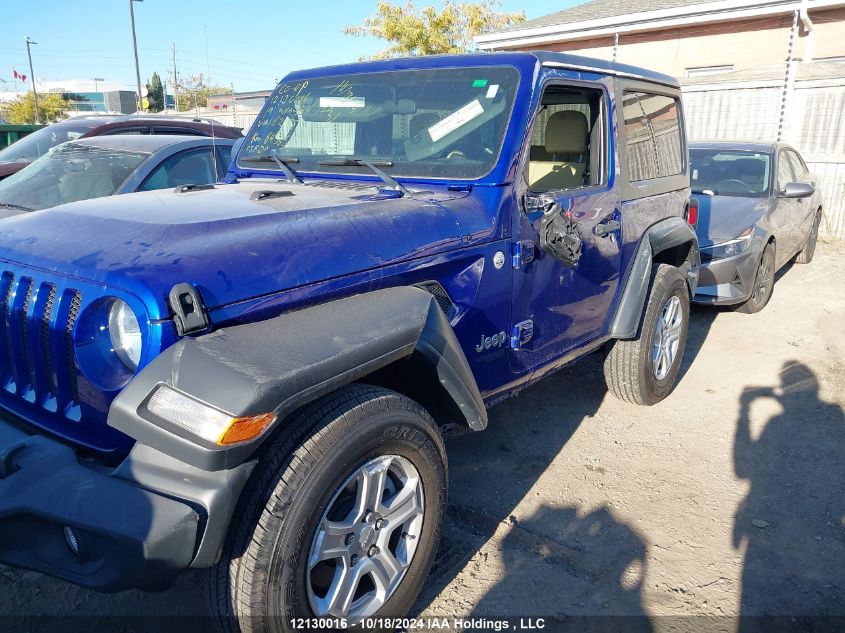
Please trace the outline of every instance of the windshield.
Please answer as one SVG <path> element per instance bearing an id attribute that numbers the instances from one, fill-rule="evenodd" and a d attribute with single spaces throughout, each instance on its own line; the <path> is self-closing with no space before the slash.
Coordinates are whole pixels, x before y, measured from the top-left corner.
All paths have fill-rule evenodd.
<path id="1" fill-rule="evenodd" d="M 691 175 L 691 186 L 694 193 L 710 193 L 716 195 L 742 197 L 763 197 L 768 195 L 770 179 L 770 154 L 750 151 L 707 149 L 690 149 Z"/>
<path id="2" fill-rule="evenodd" d="M 238 165 L 243 168 L 279 171 L 271 156 L 294 163 L 297 171 L 372 173 L 365 163 L 353 164 L 352 158 L 372 163 L 392 175 L 444 178 L 478 178 L 491 170 L 500 152 L 519 79 L 518 70 L 507 67 L 483 67 L 375 72 L 283 82 L 279 85 L 250 131 L 239 155 Z"/>
<path id="3" fill-rule="evenodd" d="M 119 151 L 75 143 L 66 143 L 36 161 L 31 165 L 0 182 L 0 205 L 9 205 L 27 210 L 37 210 L 80 200 L 112 195 L 137 167 L 150 154 Z"/>
<path id="4" fill-rule="evenodd" d="M 50 149 L 62 143 L 78 139 L 92 128 L 90 124 L 70 124 L 65 123 L 58 125 L 51 125 L 34 132 L 17 141 L 0 152 L 0 162 L 31 162 L 43 155 Z"/>

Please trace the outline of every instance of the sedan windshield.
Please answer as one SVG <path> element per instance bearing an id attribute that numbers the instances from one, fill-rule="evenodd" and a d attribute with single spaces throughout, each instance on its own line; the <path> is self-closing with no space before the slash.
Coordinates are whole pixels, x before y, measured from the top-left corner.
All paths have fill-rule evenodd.
<path id="1" fill-rule="evenodd" d="M 0 205 L 25 210 L 38 210 L 62 204 L 86 199 L 112 195 L 149 154 L 144 153 L 119 151 L 77 143 L 66 143 L 38 159 L 33 164 L 0 182 Z"/>
<path id="2" fill-rule="evenodd" d="M 691 177 L 691 186 L 694 193 L 710 193 L 714 195 L 757 198 L 768 195 L 770 179 L 770 157 L 769 153 L 734 150 L 701 149 L 690 149 Z"/>
<path id="3" fill-rule="evenodd" d="M 0 152 L 0 162 L 31 162 L 43 155 L 52 148 L 62 143 L 78 139 L 91 129 L 91 124 L 80 124 L 63 123 L 59 125 L 52 125 L 36 131 L 15 142 Z"/>
<path id="4" fill-rule="evenodd" d="M 491 170 L 500 152 L 519 79 L 518 70 L 507 67 L 482 67 L 376 72 L 287 81 L 280 84 L 248 134 L 238 162 L 241 168 L 279 171 L 277 159 L 299 171 L 312 171 L 372 174 L 372 164 L 392 175 L 444 178 L 478 178 Z"/>

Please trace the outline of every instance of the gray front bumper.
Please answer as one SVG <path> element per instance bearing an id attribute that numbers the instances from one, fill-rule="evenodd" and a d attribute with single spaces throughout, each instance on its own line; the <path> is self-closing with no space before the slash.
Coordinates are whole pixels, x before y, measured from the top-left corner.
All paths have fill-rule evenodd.
<path id="1" fill-rule="evenodd" d="M 195 556 L 200 516 L 190 505 L 149 491 L 81 461 L 70 447 L 41 435 L 33 435 L 0 415 L 0 562 L 45 573 L 79 585 L 104 591 L 116 591 L 136 587 L 152 587 L 168 583 L 178 571 L 187 568 Z M 79 556 L 72 552 L 65 539 L 64 526 L 72 529 L 79 543 Z"/>
<path id="2" fill-rule="evenodd" d="M 699 283 L 692 301 L 697 303 L 717 305 L 727 305 L 741 303 L 747 300 L 751 294 L 759 263 L 760 255 L 755 248 L 750 248 L 735 257 L 706 261 L 702 261 L 699 277 Z"/>

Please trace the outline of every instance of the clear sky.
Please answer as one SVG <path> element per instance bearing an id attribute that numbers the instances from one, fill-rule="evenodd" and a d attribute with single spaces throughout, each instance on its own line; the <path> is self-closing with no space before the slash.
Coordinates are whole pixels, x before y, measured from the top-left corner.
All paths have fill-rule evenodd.
<path id="1" fill-rule="evenodd" d="M 171 44 L 176 44 L 179 75 L 204 74 L 220 85 L 234 85 L 236 92 L 271 88 L 289 70 L 353 61 L 376 52 L 382 47 L 380 40 L 353 37 L 342 34 L 343 26 L 359 24 L 374 11 L 376 0 L 337 0 L 307 1 L 273 0 L 147 0 L 134 4 L 142 86 L 155 70 L 169 82 L 171 70 Z M 0 79 L 12 81 L 12 68 L 29 76 L 24 35 L 39 43 L 32 47 L 35 76 L 46 81 L 100 78 L 133 86 L 135 82 L 128 0 L 0 0 Z M 524 10 L 529 19 L 567 8 L 580 0 L 503 0 L 502 9 L 508 11 Z M 440 5 L 437 0 L 417 0 L 416 6 Z M 12 89 L 12 83 L 0 83 L 0 91 Z"/>

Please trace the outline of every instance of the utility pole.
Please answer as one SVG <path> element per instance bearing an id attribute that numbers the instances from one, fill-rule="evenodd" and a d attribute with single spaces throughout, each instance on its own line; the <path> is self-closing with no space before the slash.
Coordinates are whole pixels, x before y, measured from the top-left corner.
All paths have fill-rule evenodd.
<path id="1" fill-rule="evenodd" d="M 38 43 L 33 41 L 28 36 L 24 35 L 27 48 L 28 57 L 29 61 L 30 73 L 32 84 L 34 100 L 35 116 L 34 124 L 38 124 L 39 118 L 40 118 L 36 86 L 35 75 L 33 68 L 30 46 Z"/>
<path id="2" fill-rule="evenodd" d="M 175 42 L 172 45 L 172 61 L 173 67 L 172 71 L 173 77 L 172 86 L 173 84 L 174 106 L 176 111 L 178 112 L 178 82 L 177 78 L 176 57 L 176 51 Z"/>
<path id="3" fill-rule="evenodd" d="M 134 53 L 136 74 L 138 98 L 138 103 L 137 110 L 141 111 L 141 102 L 142 96 L 140 75 L 137 45 L 134 14 L 134 2 L 143 2 L 143 0 L 129 0 L 130 15 L 131 21 L 132 34 Z"/>

